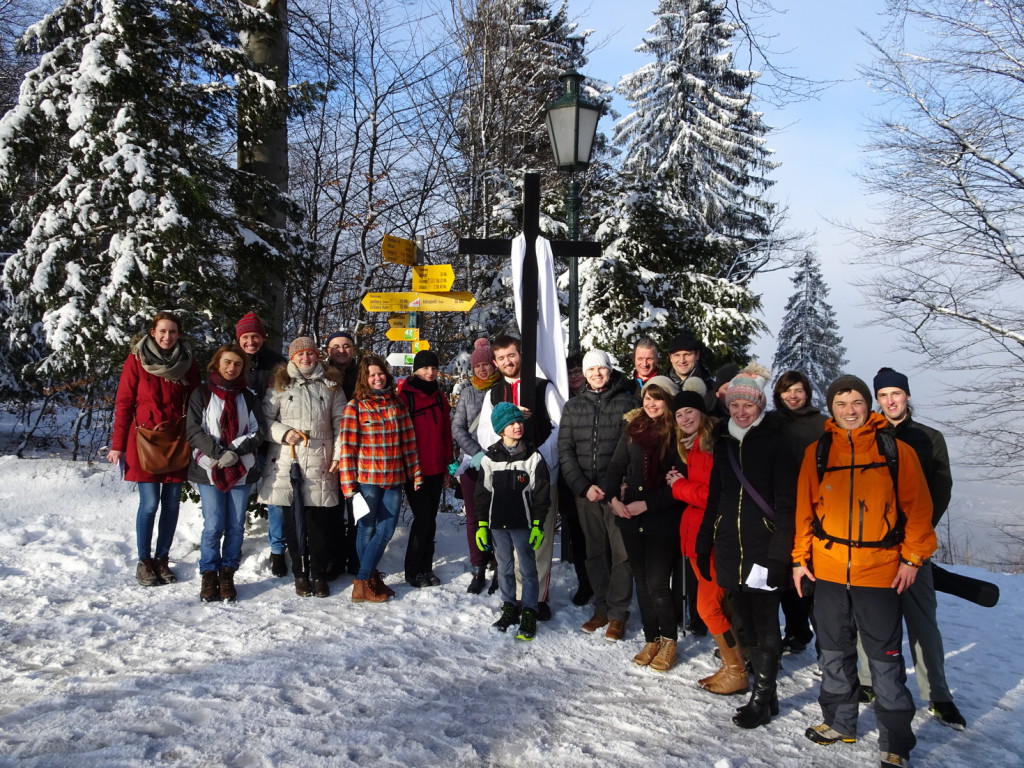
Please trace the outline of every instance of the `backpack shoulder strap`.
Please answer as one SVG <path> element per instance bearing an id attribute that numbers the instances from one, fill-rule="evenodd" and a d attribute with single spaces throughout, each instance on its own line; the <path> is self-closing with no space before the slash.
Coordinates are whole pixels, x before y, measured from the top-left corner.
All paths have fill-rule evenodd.
<path id="1" fill-rule="evenodd" d="M 830 431 L 826 431 L 817 441 L 816 452 L 816 467 L 819 484 L 822 481 L 827 467 L 828 458 L 833 440 L 833 435 Z"/>

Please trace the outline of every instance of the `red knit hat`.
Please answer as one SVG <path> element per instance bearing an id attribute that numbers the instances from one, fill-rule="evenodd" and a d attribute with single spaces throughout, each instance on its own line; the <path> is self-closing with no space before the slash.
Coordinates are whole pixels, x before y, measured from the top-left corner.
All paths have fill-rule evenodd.
<path id="1" fill-rule="evenodd" d="M 240 339 L 243 334 L 250 333 L 257 333 L 266 338 L 268 334 L 264 325 L 255 312 L 249 312 L 242 317 L 236 324 L 236 339 Z"/>
<path id="2" fill-rule="evenodd" d="M 486 362 L 490 364 L 493 360 L 493 354 L 487 338 L 480 338 L 475 341 L 473 353 L 471 355 L 471 368 L 475 367 L 477 364 Z"/>

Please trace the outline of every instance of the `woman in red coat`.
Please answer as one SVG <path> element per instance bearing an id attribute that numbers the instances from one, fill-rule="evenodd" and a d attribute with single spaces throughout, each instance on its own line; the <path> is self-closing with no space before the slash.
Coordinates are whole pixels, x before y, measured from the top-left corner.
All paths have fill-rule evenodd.
<path id="1" fill-rule="evenodd" d="M 124 479 L 137 483 L 140 499 L 136 520 L 138 559 L 135 578 L 142 586 L 152 586 L 177 581 L 169 566 L 169 552 L 176 527 L 180 498 L 180 485 L 187 477 L 188 461 L 179 470 L 162 474 L 151 474 L 140 467 L 135 426 L 150 429 L 161 423 L 183 421 L 189 396 L 200 384 L 199 368 L 190 351 L 180 339 L 181 323 L 177 315 L 162 311 L 155 314 L 144 336 L 133 349 L 123 367 L 115 402 L 112 448 L 107 457 L 112 464 L 124 459 Z M 158 508 L 160 513 L 155 554 L 151 548 Z"/>
<path id="2" fill-rule="evenodd" d="M 722 608 L 727 592 L 715 583 L 714 558 L 711 559 L 711 581 L 705 580 L 697 567 L 695 541 L 705 513 L 713 460 L 713 441 L 712 432 L 715 422 L 708 414 L 703 397 L 694 391 L 683 390 L 676 395 L 673 402 L 678 438 L 678 451 L 686 467 L 686 474 L 671 470 L 666 478 L 672 489 L 673 498 L 686 503 L 680 523 L 680 535 L 682 554 L 690 559 L 697 581 L 697 605 L 698 613 L 709 629 L 718 646 L 721 658 L 721 668 L 714 674 L 699 681 L 700 686 L 713 693 L 724 695 L 746 692 L 749 684 L 748 674 L 728 617 Z"/>
<path id="3" fill-rule="evenodd" d="M 406 481 L 406 494 L 413 516 L 404 564 L 406 581 L 411 586 L 419 588 L 440 585 L 440 580 L 433 571 L 434 540 L 436 532 L 436 518 L 449 466 L 453 458 L 453 442 L 450 418 L 450 408 L 447 398 L 438 386 L 439 360 L 433 351 L 425 350 L 415 354 L 412 376 L 402 381 L 398 389 L 399 400 L 407 406 L 416 437 L 416 452 L 422 475 L 422 485 L 417 489 L 412 481 Z"/>

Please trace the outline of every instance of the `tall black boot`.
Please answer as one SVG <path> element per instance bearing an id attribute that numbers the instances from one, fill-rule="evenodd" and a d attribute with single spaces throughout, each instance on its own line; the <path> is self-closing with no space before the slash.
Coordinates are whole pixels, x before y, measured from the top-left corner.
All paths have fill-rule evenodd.
<path id="1" fill-rule="evenodd" d="M 776 681 L 779 668 L 779 655 L 767 653 L 759 648 L 751 648 L 748 652 L 754 675 L 754 688 L 749 702 L 738 709 L 732 720 L 738 727 L 752 729 L 768 723 L 773 715 L 778 715 L 778 705 Z"/>

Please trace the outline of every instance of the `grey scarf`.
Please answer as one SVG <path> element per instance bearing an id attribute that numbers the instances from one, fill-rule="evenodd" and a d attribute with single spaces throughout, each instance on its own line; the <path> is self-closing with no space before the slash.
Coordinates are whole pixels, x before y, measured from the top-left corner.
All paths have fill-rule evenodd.
<path id="1" fill-rule="evenodd" d="M 134 352 L 144 370 L 151 374 L 171 381 L 182 382 L 186 380 L 187 376 L 193 365 L 193 357 L 185 345 L 179 342 L 170 350 L 164 350 L 159 347 L 153 337 L 147 334 L 135 347 Z"/>

